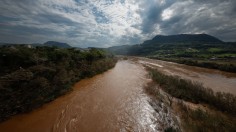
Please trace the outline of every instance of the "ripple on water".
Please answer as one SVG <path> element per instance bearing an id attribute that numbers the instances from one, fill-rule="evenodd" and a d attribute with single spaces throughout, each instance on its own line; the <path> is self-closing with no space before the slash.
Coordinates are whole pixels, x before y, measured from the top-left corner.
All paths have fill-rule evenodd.
<path id="1" fill-rule="evenodd" d="M 0 131 L 9 132 L 43 132 L 51 131 L 60 132 L 85 131 L 94 131 L 98 132 L 111 131 L 156 131 L 156 128 L 159 128 L 153 107 L 149 103 L 149 98 L 143 91 L 143 87 L 151 80 L 146 78 L 147 73 L 142 66 L 128 61 L 119 61 L 115 67 L 107 72 L 89 79 L 82 80 L 74 86 L 74 91 L 64 96 L 63 96 L 39 109 L 23 116 L 17 116 L 1 124 L 0 125 Z M 163 118 L 160 114 L 159 118 Z"/>

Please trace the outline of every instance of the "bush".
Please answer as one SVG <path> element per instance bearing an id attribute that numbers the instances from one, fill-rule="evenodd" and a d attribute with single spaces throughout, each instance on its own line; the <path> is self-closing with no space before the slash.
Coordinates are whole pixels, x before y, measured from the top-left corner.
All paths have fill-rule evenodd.
<path id="1" fill-rule="evenodd" d="M 236 130 L 236 122 L 235 118 L 231 117 L 232 116 L 225 115 L 219 112 L 213 111 L 209 112 L 198 108 L 199 109 L 192 109 L 187 106 L 181 102 L 179 102 L 178 105 L 181 111 L 180 112 L 180 118 L 181 118 L 183 123 L 182 123 L 184 128 L 186 131 L 197 132 L 201 131 L 208 132 L 214 131 L 218 132 L 230 132 Z"/>
<path id="2" fill-rule="evenodd" d="M 29 111 L 35 108 L 40 106 L 45 103 L 50 101 L 61 95 L 62 95 L 71 90 L 71 85 L 76 82 L 84 78 L 92 76 L 103 72 L 115 66 L 116 62 L 116 59 L 108 53 L 104 51 L 96 49 L 92 49 L 87 51 L 79 51 L 75 49 L 59 49 L 48 47 L 39 47 L 31 49 L 23 47 L 16 46 L 13 48 L 4 47 L 0 48 L 0 84 L 0 122 L 6 119 L 10 116 L 18 113 L 25 112 Z"/>
<path id="3" fill-rule="evenodd" d="M 211 90 L 213 89 L 205 88 L 201 85 L 201 84 L 187 80 L 181 79 L 180 77 L 176 76 L 172 76 L 166 75 L 154 69 L 148 68 L 148 69 L 153 80 L 160 85 L 160 86 L 164 91 L 177 98 L 181 99 L 195 103 L 205 103 L 223 112 L 224 112 L 235 115 L 236 107 L 236 96 L 233 95 L 229 93 L 225 93 L 219 92 L 215 93 Z"/>
<path id="4" fill-rule="evenodd" d="M 183 64 L 184 64 L 192 66 L 197 66 L 206 68 L 215 69 L 216 69 L 228 72 L 232 72 L 236 73 L 236 65 L 228 63 L 224 64 L 222 64 L 214 62 L 209 61 L 205 62 L 206 61 L 201 61 L 186 59 L 182 59 L 166 58 L 152 57 L 150 58 L 157 59 L 165 61 L 169 61 L 178 63 Z"/>

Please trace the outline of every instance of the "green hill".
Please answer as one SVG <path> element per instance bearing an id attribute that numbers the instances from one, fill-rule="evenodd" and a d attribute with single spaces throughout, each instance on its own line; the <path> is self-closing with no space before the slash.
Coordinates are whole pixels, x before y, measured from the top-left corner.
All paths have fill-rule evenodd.
<path id="1" fill-rule="evenodd" d="M 142 44 L 118 46 L 107 48 L 112 52 L 119 55 L 127 55 L 142 56 L 157 59 L 159 59 L 192 65 L 223 70 L 225 71 L 236 72 L 236 42 L 224 42 L 220 40 L 215 37 L 205 34 L 182 34 L 178 35 L 171 35 L 167 36 L 159 35 L 150 40 L 145 41 Z"/>

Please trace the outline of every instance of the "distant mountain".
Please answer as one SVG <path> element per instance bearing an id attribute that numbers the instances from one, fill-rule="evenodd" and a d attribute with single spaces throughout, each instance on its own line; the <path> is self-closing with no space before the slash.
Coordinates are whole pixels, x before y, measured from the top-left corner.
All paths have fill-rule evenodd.
<path id="1" fill-rule="evenodd" d="M 54 41 L 49 41 L 43 44 L 38 43 L 26 44 L 20 44 L 6 43 L 0 43 L 0 47 L 5 46 L 26 46 L 39 47 L 46 46 L 51 47 L 56 46 L 54 47 L 65 48 L 71 48 L 71 46 L 69 44 L 65 43 L 58 42 Z"/>
<path id="2" fill-rule="evenodd" d="M 42 44 L 20 44 L 6 43 L 0 43 L 0 47 L 4 47 L 4 46 L 8 47 L 13 46 L 19 46 L 30 47 L 43 46 Z"/>
<path id="3" fill-rule="evenodd" d="M 222 41 L 217 38 L 207 34 L 180 34 L 178 35 L 168 35 L 166 36 L 162 35 L 158 35 L 156 36 L 151 40 L 146 41 L 142 44 L 157 43 L 220 43 L 224 42 Z"/>
<path id="4" fill-rule="evenodd" d="M 130 46 L 131 47 L 133 46 L 129 45 L 123 45 L 121 46 L 115 46 L 108 48 L 108 50 L 116 54 L 124 55 L 128 54 Z"/>
<path id="5" fill-rule="evenodd" d="M 141 56 L 145 55 L 156 54 L 156 52 L 160 52 L 160 50 L 171 51 L 177 49 L 195 48 L 199 49 L 203 49 L 211 47 L 216 47 L 220 45 L 229 45 L 228 43 L 224 42 L 217 38 L 213 36 L 205 34 L 181 34 L 177 35 L 168 35 L 166 36 L 162 35 L 158 35 L 153 38 L 153 39 L 145 41 L 142 44 L 130 45 L 116 46 L 108 48 L 108 50 L 116 54 L 125 55 L 141 55 Z"/>
<path id="6" fill-rule="evenodd" d="M 33 47 L 43 47 L 45 45 L 38 43 L 31 43 L 33 44 L 28 44 L 31 45 Z"/>
<path id="7" fill-rule="evenodd" d="M 53 46 L 61 48 L 71 48 L 71 46 L 69 44 L 65 43 L 58 42 L 54 41 L 49 41 L 43 44 L 46 46 L 48 46 L 52 47 Z"/>

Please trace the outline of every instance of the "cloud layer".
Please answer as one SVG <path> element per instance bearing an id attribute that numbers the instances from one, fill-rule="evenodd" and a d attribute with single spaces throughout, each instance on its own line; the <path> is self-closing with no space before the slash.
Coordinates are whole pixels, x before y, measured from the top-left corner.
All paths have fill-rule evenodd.
<path id="1" fill-rule="evenodd" d="M 207 33 L 215 36 L 225 41 L 236 41 L 236 0 L 210 0 L 206 1 L 202 0 L 150 0 L 146 1 L 142 0 L 32 0 L 0 0 L 0 42 L 19 43 L 44 43 L 45 41 L 52 40 L 66 42 L 74 46 L 83 47 L 88 47 L 92 46 L 99 47 L 107 47 L 116 45 L 133 44 L 142 43 L 145 39 L 149 39 L 158 34 L 163 34 L 198 33 Z"/>

